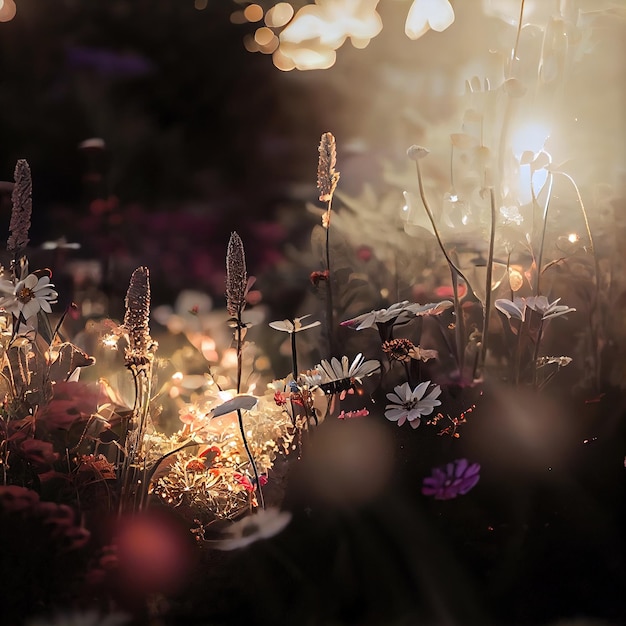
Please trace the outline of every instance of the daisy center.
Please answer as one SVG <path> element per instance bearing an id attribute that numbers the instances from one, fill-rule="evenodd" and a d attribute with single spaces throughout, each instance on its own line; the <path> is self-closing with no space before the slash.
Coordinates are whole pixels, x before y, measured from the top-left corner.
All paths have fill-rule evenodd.
<path id="1" fill-rule="evenodd" d="M 27 287 L 23 287 L 15 296 L 20 303 L 25 304 L 32 300 L 35 296 L 33 290 Z"/>
<path id="2" fill-rule="evenodd" d="M 406 401 L 403 405 L 405 409 L 409 410 L 409 411 L 413 409 L 418 405 L 419 401 L 420 400 L 414 399 L 412 400 Z"/>

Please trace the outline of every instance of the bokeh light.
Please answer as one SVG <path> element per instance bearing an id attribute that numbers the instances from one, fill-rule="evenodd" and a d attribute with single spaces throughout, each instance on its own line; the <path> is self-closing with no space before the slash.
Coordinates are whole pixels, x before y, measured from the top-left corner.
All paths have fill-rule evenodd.
<path id="1" fill-rule="evenodd" d="M 9 22 L 15 17 L 16 13 L 16 5 L 14 0 L 0 0 L 0 22 Z"/>
<path id="2" fill-rule="evenodd" d="M 291 20 L 294 14 L 294 10 L 290 3 L 285 2 L 281 2 L 269 9 L 265 16 L 265 22 L 268 27 L 277 28 L 283 27 Z"/>
<path id="3" fill-rule="evenodd" d="M 262 20 L 264 14 L 263 10 L 261 6 L 257 4 L 252 4 L 245 8 L 243 12 L 245 17 L 248 21 L 253 23 Z"/>

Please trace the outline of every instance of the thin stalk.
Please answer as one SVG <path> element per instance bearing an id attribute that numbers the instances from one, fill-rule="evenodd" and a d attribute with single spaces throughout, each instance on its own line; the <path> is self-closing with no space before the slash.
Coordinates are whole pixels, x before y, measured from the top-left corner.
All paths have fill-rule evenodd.
<path id="1" fill-rule="evenodd" d="M 439 246 L 448 264 L 465 282 L 470 289 L 471 287 L 470 283 L 458 267 L 457 267 L 448 254 L 443 243 L 436 225 L 432 211 L 429 205 L 425 194 L 421 172 L 419 164 L 419 160 L 415 160 L 420 194 L 423 204 L 428 216 Z"/>
<path id="2" fill-rule="evenodd" d="M 294 328 L 294 332 L 290 333 L 291 335 L 291 341 L 292 363 L 292 373 L 294 382 L 297 381 L 298 377 L 297 351 L 296 346 L 296 333 Z"/>
<path id="3" fill-rule="evenodd" d="M 328 339 L 329 357 L 334 356 L 334 343 L 333 339 L 334 329 L 334 311 L 332 287 L 331 282 L 332 278 L 330 260 L 330 222 L 332 202 L 332 197 L 328 200 L 327 213 L 325 250 L 326 260 L 326 268 L 328 272 L 328 276 L 326 281 L 326 290 L 327 294 L 326 303 L 327 313 L 326 311 Z"/>
<path id="4" fill-rule="evenodd" d="M 243 422 L 242 412 L 238 408 L 237 413 L 240 432 L 243 442 L 256 482 L 256 489 L 258 493 L 260 506 L 264 509 L 265 505 L 259 478 L 258 470 L 253 456 L 248 443 Z M 237 327 L 236 331 L 237 353 L 237 383 L 236 390 L 239 395 L 241 388 L 242 371 L 243 349 L 242 327 L 244 328 L 241 316 L 242 312 L 240 307 L 237 312 Z"/>
<path id="5" fill-rule="evenodd" d="M 420 196 L 432 227 L 439 246 L 450 268 L 452 275 L 452 280 L 454 296 L 454 308 L 456 321 L 455 325 L 456 333 L 456 350 L 459 373 L 462 377 L 462 370 L 464 358 L 464 352 L 463 337 L 460 335 L 463 323 L 462 318 L 462 312 L 458 296 L 457 281 L 458 277 L 462 278 L 466 284 L 467 288 L 471 288 L 471 284 L 452 260 L 446 250 L 435 222 L 433 214 L 426 197 L 422 177 L 419 159 L 415 161 L 419 187 Z"/>
<path id="6" fill-rule="evenodd" d="M 572 177 L 564 172 L 556 172 L 568 180 L 574 188 L 581 211 L 585 225 L 587 237 L 589 241 L 589 246 L 594 262 L 594 271 L 595 287 L 593 297 L 589 309 L 589 318 L 592 349 L 594 356 L 594 365 L 596 376 L 596 385 L 600 387 L 600 366 L 599 368 L 600 358 L 598 352 L 599 348 L 598 341 L 597 332 L 593 322 L 593 317 L 597 307 L 599 294 L 600 282 L 600 273 L 598 259 L 595 250 L 594 242 L 586 210 L 578 186 Z"/>
<path id="7" fill-rule="evenodd" d="M 495 236 L 495 222 L 496 218 L 495 197 L 493 187 L 490 187 L 490 201 L 491 221 L 488 259 L 486 276 L 485 295 L 484 313 L 481 345 L 480 358 L 480 369 L 484 368 L 487 351 L 487 340 L 489 328 L 489 322 L 491 306 L 492 292 L 492 282 Z"/>
<path id="8" fill-rule="evenodd" d="M 537 268 L 537 278 L 535 295 L 540 295 L 540 282 L 542 274 L 542 267 L 546 232 L 547 228 L 548 214 L 552 192 L 553 182 L 554 178 L 551 172 L 549 175 L 549 182 L 546 200 L 543 213 L 543 221 L 542 234 L 540 244 Z"/>
<path id="9" fill-rule="evenodd" d="M 456 307 L 459 302 L 458 289 L 458 275 L 450 268 L 452 286 L 453 288 L 453 298 L 455 305 L 455 334 L 456 354 L 457 366 L 460 378 L 462 375 L 464 367 L 464 360 L 465 352 L 463 338 L 465 333 L 464 326 L 464 319 L 462 310 L 460 306 Z"/>
<path id="10" fill-rule="evenodd" d="M 507 73 L 507 77 L 511 77 L 512 69 L 513 65 L 517 57 L 517 52 L 519 47 L 519 43 L 521 34 L 523 19 L 525 0 L 521 0 L 520 5 L 520 10 L 515 42 L 513 49 L 512 47 L 510 62 L 509 67 Z"/>
<path id="11" fill-rule="evenodd" d="M 544 323 L 543 318 L 540 323 L 536 341 L 533 353 L 533 383 L 536 387 L 537 383 L 537 371 L 538 373 L 537 363 L 539 352 L 540 340 L 541 342 L 543 331 Z"/>

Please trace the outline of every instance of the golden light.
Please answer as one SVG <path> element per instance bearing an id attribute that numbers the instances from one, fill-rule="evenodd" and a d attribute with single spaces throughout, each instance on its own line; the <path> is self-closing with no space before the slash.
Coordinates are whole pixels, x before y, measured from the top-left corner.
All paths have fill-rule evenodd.
<path id="1" fill-rule="evenodd" d="M 279 44 L 279 40 L 276 35 L 272 34 L 272 37 L 268 43 L 264 45 L 260 46 L 260 51 L 264 54 L 271 54 L 278 48 Z"/>
<path id="2" fill-rule="evenodd" d="M 285 2 L 281 2 L 269 9 L 265 16 L 265 22 L 268 27 L 279 28 L 285 26 L 292 18 L 294 14 L 294 10 L 290 3 Z"/>
<path id="3" fill-rule="evenodd" d="M 280 35 L 281 47 L 284 54 L 292 58 L 298 69 L 326 69 L 334 64 L 336 56 L 334 51 L 343 45 L 346 39 L 350 38 L 357 47 L 362 47 L 372 38 L 379 34 L 382 29 L 382 22 L 380 16 L 375 10 L 377 2 L 367 4 L 350 0 L 317 0 L 316 5 L 306 5 L 299 10 L 293 19 Z M 282 47 L 287 44 L 302 49 L 302 55 L 296 50 L 287 51 Z"/>
<path id="4" fill-rule="evenodd" d="M 232 368 L 236 367 L 238 362 L 237 357 L 237 352 L 235 348 L 230 348 L 224 352 L 221 363 L 222 367 L 227 368 Z"/>
<path id="5" fill-rule="evenodd" d="M 409 39 L 415 40 L 421 37 L 430 29 L 441 32 L 449 27 L 455 21 L 455 15 L 453 9 L 448 0 L 414 0 L 409 10 L 405 25 L 405 33 Z"/>
<path id="6" fill-rule="evenodd" d="M 575 233 L 570 233 L 567 237 L 568 241 L 573 244 L 573 243 L 577 243 L 580 239 L 580 237 Z"/>
<path id="7" fill-rule="evenodd" d="M 254 36 L 254 39 L 259 46 L 265 46 L 269 44 L 275 37 L 275 36 L 271 29 L 267 27 L 262 27 L 257 29 Z"/>
<path id="8" fill-rule="evenodd" d="M 195 0 L 194 3 L 194 8 L 198 10 L 205 10 L 208 4 L 208 0 Z"/>
<path id="9" fill-rule="evenodd" d="M 514 132 L 511 139 L 511 148 L 516 157 L 520 157 L 524 151 L 529 151 L 535 154 L 535 155 L 543 149 L 546 142 L 550 135 L 549 129 L 544 125 L 540 123 L 529 123 L 524 125 L 519 126 Z"/>
<path id="10" fill-rule="evenodd" d="M 282 71 L 290 71 L 295 69 L 296 65 L 292 58 L 284 54 L 279 47 L 273 54 L 272 59 L 274 65 L 278 69 Z"/>
<path id="11" fill-rule="evenodd" d="M 264 12 L 261 6 L 257 4 L 251 4 L 244 9 L 243 14 L 247 21 L 252 22 L 257 22 L 263 19 Z"/>

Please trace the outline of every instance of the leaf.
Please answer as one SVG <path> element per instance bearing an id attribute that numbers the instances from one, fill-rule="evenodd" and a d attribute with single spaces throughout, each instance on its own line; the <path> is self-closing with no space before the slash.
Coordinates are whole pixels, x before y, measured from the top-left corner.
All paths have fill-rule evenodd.
<path id="1" fill-rule="evenodd" d="M 49 368 L 49 378 L 55 382 L 66 381 L 70 378 L 77 368 L 86 367 L 95 364 L 95 359 L 73 344 L 69 342 L 63 342 L 57 349 L 58 355 Z"/>

